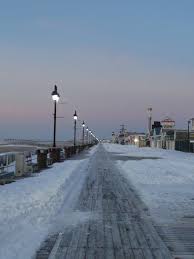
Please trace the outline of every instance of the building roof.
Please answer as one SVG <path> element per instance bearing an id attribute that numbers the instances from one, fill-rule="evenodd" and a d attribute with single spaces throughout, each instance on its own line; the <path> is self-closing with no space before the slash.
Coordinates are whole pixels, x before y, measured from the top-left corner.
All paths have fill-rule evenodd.
<path id="1" fill-rule="evenodd" d="M 169 117 L 168 116 L 164 118 L 165 119 L 160 122 L 162 123 L 175 123 L 175 121 Z"/>

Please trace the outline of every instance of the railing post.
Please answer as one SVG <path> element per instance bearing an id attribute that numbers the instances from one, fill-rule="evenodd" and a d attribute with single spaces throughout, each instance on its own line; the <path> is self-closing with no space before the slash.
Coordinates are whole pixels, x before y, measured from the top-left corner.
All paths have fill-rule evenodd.
<path id="1" fill-rule="evenodd" d="M 25 172 L 24 171 L 24 163 L 25 165 L 24 157 L 24 153 L 16 153 L 15 160 L 16 158 L 16 169 L 15 176 L 18 177 L 22 176 Z"/>

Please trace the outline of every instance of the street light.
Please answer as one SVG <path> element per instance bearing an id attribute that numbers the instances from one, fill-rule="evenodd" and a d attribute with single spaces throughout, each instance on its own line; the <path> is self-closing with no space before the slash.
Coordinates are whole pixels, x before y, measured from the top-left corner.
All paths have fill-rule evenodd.
<path id="1" fill-rule="evenodd" d="M 76 111 L 75 112 L 73 116 L 74 120 L 74 148 L 76 145 L 76 124 L 78 117 Z"/>
<path id="2" fill-rule="evenodd" d="M 90 129 L 89 131 L 89 144 L 91 144 L 91 133 L 92 133 Z"/>
<path id="3" fill-rule="evenodd" d="M 83 121 L 82 125 L 83 129 L 82 138 L 82 145 L 84 145 L 84 134 L 85 122 Z"/>
<path id="4" fill-rule="evenodd" d="M 188 120 L 188 150 L 190 153 L 190 126 L 191 120 L 192 119 Z"/>
<path id="5" fill-rule="evenodd" d="M 92 130 L 91 132 L 91 145 L 93 142 L 93 135 L 94 137 Z"/>
<path id="6" fill-rule="evenodd" d="M 56 147 L 56 104 L 59 100 L 60 96 L 58 92 L 57 91 L 57 87 L 55 84 L 54 89 L 54 91 L 52 93 L 52 98 L 54 102 L 54 128 L 53 143 L 53 147 Z"/>
<path id="7" fill-rule="evenodd" d="M 86 135 L 87 145 L 89 143 L 88 136 L 88 134 L 89 130 L 87 126 L 86 131 Z"/>
<path id="8" fill-rule="evenodd" d="M 139 141 L 137 137 L 134 139 L 135 144 L 136 143 Z"/>

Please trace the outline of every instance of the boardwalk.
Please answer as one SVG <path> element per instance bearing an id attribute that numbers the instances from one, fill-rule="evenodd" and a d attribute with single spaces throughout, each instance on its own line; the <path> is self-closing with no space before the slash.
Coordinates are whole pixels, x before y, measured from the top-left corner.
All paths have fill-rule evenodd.
<path id="1" fill-rule="evenodd" d="M 101 145 L 94 156 L 91 166 L 88 170 L 88 175 L 81 192 L 75 210 L 86 212 L 90 211 L 92 215 L 89 220 L 77 225 L 73 227 L 68 227 L 53 235 L 48 238 L 37 253 L 36 259 L 55 258 L 61 259 L 64 258 L 85 258 L 89 259 L 98 258 L 116 259 L 129 258 L 165 259 L 172 258 L 168 250 L 160 238 L 155 229 L 152 225 L 151 220 L 147 214 L 147 209 L 137 196 L 135 192 L 128 182 L 123 178 L 114 164 L 113 158 L 114 154 L 107 153 Z"/>

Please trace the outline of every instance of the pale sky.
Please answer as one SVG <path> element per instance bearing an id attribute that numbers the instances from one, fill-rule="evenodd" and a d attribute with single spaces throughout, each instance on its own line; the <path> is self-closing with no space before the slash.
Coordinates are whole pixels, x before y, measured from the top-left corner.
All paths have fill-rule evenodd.
<path id="1" fill-rule="evenodd" d="M 84 120 L 89 127 L 100 137 L 110 136 L 112 131 L 118 131 L 121 124 L 125 124 L 128 130 L 146 131 L 147 124 L 146 115 L 146 109 L 151 106 L 153 110 L 153 116 L 155 120 L 161 120 L 167 115 L 175 119 L 178 128 L 186 128 L 187 120 L 194 116 L 194 0 L 160 0 L 116 1 L 112 0 L 84 1 L 40 1 L 36 0 L 32 1 L 0 1 L 1 6 L 0 11 L 0 83 L 1 87 L 0 102 L 0 115 L 1 121 L 0 138 L 13 137 L 28 138 L 51 139 L 53 132 L 53 104 L 51 98 L 51 93 L 55 84 L 57 84 L 62 103 L 58 105 L 58 116 L 63 117 L 57 120 L 57 140 L 73 138 L 73 123 L 72 116 L 76 108 L 79 116 L 79 124 Z"/>

